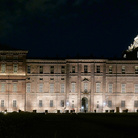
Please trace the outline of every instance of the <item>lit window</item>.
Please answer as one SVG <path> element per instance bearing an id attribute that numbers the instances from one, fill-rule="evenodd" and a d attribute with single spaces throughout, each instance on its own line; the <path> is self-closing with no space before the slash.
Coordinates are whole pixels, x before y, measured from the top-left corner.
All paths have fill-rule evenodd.
<path id="1" fill-rule="evenodd" d="M 50 107 L 53 107 L 53 100 L 50 100 Z"/>
<path id="2" fill-rule="evenodd" d="M 65 85 L 63 84 L 61 84 L 61 92 L 64 93 L 65 91 Z"/>
<path id="3" fill-rule="evenodd" d="M 3 82 L 1 85 L 1 92 L 5 92 L 5 84 Z"/>
<path id="4" fill-rule="evenodd" d="M 125 101 L 121 101 L 121 107 L 125 107 Z"/>
<path id="5" fill-rule="evenodd" d="M 109 84 L 108 87 L 108 92 L 111 93 L 113 92 L 113 84 Z"/>
<path id="6" fill-rule="evenodd" d="M 134 103 L 134 107 L 138 107 L 138 100 L 135 100 Z"/>
<path id="7" fill-rule="evenodd" d="M 15 104 L 17 104 L 15 99 L 14 101 L 13 99 L 13 107 L 14 107 L 18 106 Z"/>
<path id="8" fill-rule="evenodd" d="M 17 92 L 17 83 L 14 83 L 13 86 L 13 92 Z"/>
<path id="9" fill-rule="evenodd" d="M 39 92 L 43 92 L 43 84 L 41 82 L 39 85 Z"/>
<path id="10" fill-rule="evenodd" d="M 53 74 L 54 74 L 54 66 L 50 66 L 50 73 Z"/>
<path id="11" fill-rule="evenodd" d="M 96 72 L 99 73 L 100 73 L 100 66 L 96 66 Z"/>
<path id="12" fill-rule="evenodd" d="M 27 66 L 27 73 L 31 73 L 31 66 Z"/>
<path id="13" fill-rule="evenodd" d="M 135 66 L 135 74 L 138 74 L 138 66 Z"/>
<path id="14" fill-rule="evenodd" d="M 61 73 L 64 74 L 65 72 L 65 66 L 61 66 Z"/>
<path id="15" fill-rule="evenodd" d="M 64 100 L 61 100 L 61 107 L 64 107 Z"/>
<path id="16" fill-rule="evenodd" d="M 17 64 L 13 64 L 13 72 L 16 73 L 17 73 L 18 69 L 18 65 Z"/>
<path id="17" fill-rule="evenodd" d="M 1 107 L 4 107 L 4 100 L 1 100 Z"/>
<path id="18" fill-rule="evenodd" d="M 42 74 L 43 74 L 43 66 L 40 66 L 39 69 L 39 73 Z"/>
<path id="19" fill-rule="evenodd" d="M 39 107 L 42 107 L 42 100 L 39 100 Z"/>
<path id="20" fill-rule="evenodd" d="M 121 84 L 121 92 L 124 93 L 126 92 L 126 84 Z"/>
<path id="21" fill-rule="evenodd" d="M 112 66 L 109 66 L 109 73 L 112 74 Z"/>
<path id="22" fill-rule="evenodd" d="M 72 66 L 72 73 L 75 73 L 75 66 Z"/>
<path id="23" fill-rule="evenodd" d="M 125 74 L 125 66 L 122 66 L 122 74 Z"/>
<path id="24" fill-rule="evenodd" d="M 108 103 L 108 107 L 112 107 L 112 101 L 109 100 Z"/>
<path id="25" fill-rule="evenodd" d="M 135 93 L 138 93 L 138 84 L 135 84 Z"/>
<path id="26" fill-rule="evenodd" d="M 71 83 L 71 92 L 75 92 L 75 89 L 76 83 Z"/>
<path id="27" fill-rule="evenodd" d="M 88 71 L 88 66 L 86 65 L 84 65 L 84 73 L 87 73 Z"/>
<path id="28" fill-rule="evenodd" d="M 100 92 L 100 89 L 101 83 L 96 83 L 96 92 Z"/>
<path id="29" fill-rule="evenodd" d="M 4 73 L 6 72 L 6 64 L 1 64 L 1 72 Z"/>
<path id="30" fill-rule="evenodd" d="M 31 83 L 27 83 L 26 86 L 26 92 L 30 92 L 31 90 Z"/>
<path id="31" fill-rule="evenodd" d="M 54 92 L 54 84 L 50 84 L 50 92 Z"/>

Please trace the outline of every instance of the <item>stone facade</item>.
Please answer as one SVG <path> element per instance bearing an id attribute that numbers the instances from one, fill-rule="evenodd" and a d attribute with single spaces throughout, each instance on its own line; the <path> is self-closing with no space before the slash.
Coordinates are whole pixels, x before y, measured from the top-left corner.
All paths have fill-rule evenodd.
<path id="1" fill-rule="evenodd" d="M 19 110 L 32 112 L 33 110 L 37 110 L 37 112 L 44 112 L 46 109 L 49 112 L 57 112 L 58 109 L 62 112 L 65 112 L 65 110 L 74 110 L 77 112 L 82 112 L 85 110 L 89 112 L 94 112 L 95 109 L 98 112 L 105 112 L 105 110 L 116 110 L 118 106 L 120 112 L 126 109 L 131 112 L 135 112 L 138 108 L 138 60 L 131 60 L 123 59 L 119 60 L 97 59 L 69 59 L 59 60 L 37 59 L 26 59 L 26 54 L 29 52 L 18 50 L 13 50 L 11 51 L 0 51 L 0 63 L 1 61 L 0 68 L 0 111 L 8 110 L 8 112 L 17 111 Z"/>

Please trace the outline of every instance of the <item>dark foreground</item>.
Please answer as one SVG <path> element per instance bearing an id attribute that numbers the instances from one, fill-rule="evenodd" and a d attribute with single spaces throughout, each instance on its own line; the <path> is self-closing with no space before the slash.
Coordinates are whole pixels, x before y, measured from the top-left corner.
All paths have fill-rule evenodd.
<path id="1" fill-rule="evenodd" d="M 5 137 L 9 138 L 11 137 L 16 138 L 14 137 L 23 138 L 21 137 L 28 138 L 88 138 L 92 137 L 95 138 L 100 137 L 111 138 L 122 137 L 120 138 L 127 137 L 137 137 L 138 135 L 138 113 L 117 113 L 119 114 L 113 113 L 103 113 L 73 114 L 48 114 L 24 113 L 11 113 L 4 115 L 5 114 L 0 114 L 0 138 L 4 138 Z"/>

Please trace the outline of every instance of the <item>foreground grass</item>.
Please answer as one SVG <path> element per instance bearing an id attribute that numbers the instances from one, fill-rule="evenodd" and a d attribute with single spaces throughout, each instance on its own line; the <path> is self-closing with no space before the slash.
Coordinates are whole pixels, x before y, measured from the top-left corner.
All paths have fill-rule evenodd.
<path id="1" fill-rule="evenodd" d="M 32 138 L 66 138 L 71 137 L 69 138 L 94 137 L 107 137 L 105 138 L 114 137 L 134 137 L 138 132 L 138 114 L 136 113 L 122 113 L 118 114 L 112 113 L 99 113 L 93 114 L 95 113 L 81 114 L 47 114 L 23 113 L 11 113 L 4 115 L 5 114 L 0 114 L 0 138 L 8 138 L 13 137 L 13 138 L 17 137 Z"/>

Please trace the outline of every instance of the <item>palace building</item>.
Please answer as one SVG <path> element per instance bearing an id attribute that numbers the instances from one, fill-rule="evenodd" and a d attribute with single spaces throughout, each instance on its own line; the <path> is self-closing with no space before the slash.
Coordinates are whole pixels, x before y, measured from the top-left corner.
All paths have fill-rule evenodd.
<path id="1" fill-rule="evenodd" d="M 65 110 L 75 110 L 75 112 L 82 112 L 85 110 L 89 112 L 94 112 L 95 109 L 97 113 L 98 112 L 105 112 L 105 110 L 113 110 L 121 112 L 126 109 L 130 112 L 135 112 L 138 108 L 138 51 L 138 36 L 134 39 L 134 43 L 123 53 L 123 58 L 111 60 L 112 59 L 64 59 L 62 60 L 58 59 L 54 60 L 46 59 L 27 59 L 26 56 L 29 51 L 19 50 L 1 50 L 0 53 L 0 111 L 8 110 L 8 112 L 17 111 L 19 110 L 32 112 L 33 110 L 37 110 L 37 112 L 45 112 L 46 109 L 49 112 L 57 112 L 58 109 L 62 112 L 65 112 Z"/>

